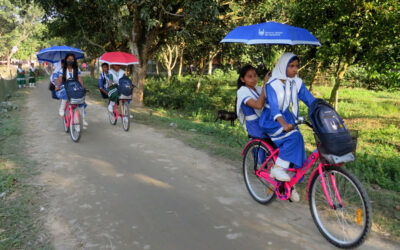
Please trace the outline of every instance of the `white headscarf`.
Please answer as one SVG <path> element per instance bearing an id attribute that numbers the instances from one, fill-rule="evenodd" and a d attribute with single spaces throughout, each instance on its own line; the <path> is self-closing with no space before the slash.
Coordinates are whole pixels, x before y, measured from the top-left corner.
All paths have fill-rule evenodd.
<path id="1" fill-rule="evenodd" d="M 288 77 L 286 73 L 289 62 L 292 58 L 296 56 L 295 54 L 289 52 L 285 52 L 280 58 L 276 64 L 273 70 L 272 74 L 271 79 L 275 79 L 284 80 L 285 90 L 284 100 L 283 104 L 282 111 L 286 110 L 288 106 L 292 103 L 292 112 L 297 118 L 298 112 L 298 96 L 297 98 L 298 91 L 297 86 L 297 82 L 303 82 L 297 75 L 292 78 Z"/>

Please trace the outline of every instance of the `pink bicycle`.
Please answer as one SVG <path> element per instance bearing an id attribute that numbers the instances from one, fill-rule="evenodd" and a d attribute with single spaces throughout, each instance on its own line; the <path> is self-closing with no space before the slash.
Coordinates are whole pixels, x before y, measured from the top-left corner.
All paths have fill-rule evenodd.
<path id="1" fill-rule="evenodd" d="M 72 104 L 71 105 L 69 101 L 67 101 L 64 113 L 64 116 L 62 117 L 64 130 L 66 133 L 70 132 L 71 139 L 75 142 L 78 142 L 81 136 L 82 126 L 82 114 L 80 113 L 80 109 L 77 104 Z"/>
<path id="2" fill-rule="evenodd" d="M 272 201 L 277 197 L 282 200 L 290 200 L 290 196 L 292 188 L 295 184 L 302 180 L 305 174 L 313 164 L 320 160 L 317 166 L 311 174 L 308 182 L 307 191 L 307 196 L 312 217 L 318 229 L 325 238 L 334 245 L 341 248 L 352 248 L 361 245 L 366 239 L 371 229 L 372 217 L 372 212 L 369 198 L 366 192 L 356 177 L 342 167 L 344 162 L 348 162 L 354 160 L 354 155 L 348 155 L 342 159 L 337 158 L 333 164 L 331 160 L 328 161 L 319 151 L 320 143 L 316 135 L 317 147 L 314 152 L 310 155 L 301 168 L 288 168 L 293 176 L 289 182 L 280 182 L 270 177 L 269 173 L 279 154 L 279 150 L 270 139 L 252 139 L 245 147 L 242 153 L 243 158 L 243 169 L 244 179 L 247 188 L 251 196 L 258 202 L 262 204 L 267 204 Z M 295 124 L 305 124 L 312 127 L 310 123 L 302 119 Z M 357 140 L 357 135 L 352 133 L 353 140 Z"/>
<path id="3" fill-rule="evenodd" d="M 123 128 L 126 131 L 128 131 L 130 127 L 130 117 L 129 102 L 128 104 L 129 99 L 120 99 L 120 105 L 115 104 L 113 113 L 110 113 L 109 111 L 109 118 L 110 124 L 115 125 L 116 125 L 118 118 L 121 117 Z M 121 106 L 121 113 L 119 113 L 119 106 Z"/>

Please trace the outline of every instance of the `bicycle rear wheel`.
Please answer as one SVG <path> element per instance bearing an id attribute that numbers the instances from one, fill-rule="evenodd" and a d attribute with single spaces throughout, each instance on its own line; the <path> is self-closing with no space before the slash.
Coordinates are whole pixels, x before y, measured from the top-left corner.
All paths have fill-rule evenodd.
<path id="1" fill-rule="evenodd" d="M 256 171 L 262 166 L 264 162 L 271 154 L 270 150 L 261 143 L 256 141 L 250 143 L 245 152 L 243 162 L 243 174 L 245 183 L 248 190 L 250 194 L 258 203 L 262 204 L 266 204 L 274 200 L 276 197 L 274 190 L 274 186 L 256 175 Z M 272 159 L 267 163 L 267 166 L 274 163 Z"/>
<path id="2" fill-rule="evenodd" d="M 122 106 L 122 118 L 123 128 L 125 131 L 129 131 L 130 125 L 130 112 L 128 102 L 125 101 Z"/>
<path id="3" fill-rule="evenodd" d="M 309 193 L 308 194 L 310 209 L 314 221 L 322 235 L 330 242 L 334 245 L 341 248 L 353 248 L 359 246 L 366 240 L 371 228 L 372 212 L 369 197 L 359 181 L 350 173 L 341 167 L 330 166 L 326 166 L 323 171 L 328 193 L 332 201 L 334 208 L 329 205 L 321 183 L 321 178 L 319 174 L 314 175 L 313 179 L 311 180 Z"/>
<path id="4" fill-rule="evenodd" d="M 73 108 L 72 112 L 73 116 L 73 120 L 71 117 L 70 128 L 70 134 L 71 138 L 74 142 L 78 142 L 80 140 L 82 128 L 82 115 L 79 111 L 79 108 L 75 107 L 77 108 Z"/>

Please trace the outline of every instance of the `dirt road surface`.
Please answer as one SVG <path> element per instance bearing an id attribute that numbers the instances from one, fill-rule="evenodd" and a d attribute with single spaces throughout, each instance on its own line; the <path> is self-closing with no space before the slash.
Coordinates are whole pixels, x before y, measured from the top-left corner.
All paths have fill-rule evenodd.
<path id="1" fill-rule="evenodd" d="M 335 249 L 320 234 L 313 222 L 307 205 L 276 201 L 267 206 L 262 206 L 252 200 L 245 187 L 241 172 L 241 166 L 230 165 L 201 151 L 185 146 L 179 139 L 169 138 L 150 127 L 133 123 L 129 132 L 123 132 L 120 121 L 115 126 L 111 126 L 107 119 L 105 107 L 88 98 L 87 118 L 89 125 L 83 133 L 79 143 L 72 142 L 68 134 L 63 132 L 61 120 L 58 114 L 59 102 L 51 99 L 45 83 L 41 83 L 38 88 L 32 90 L 26 105 L 27 113 L 25 124 L 29 154 L 40 163 L 41 174 L 35 180 L 38 185 L 44 185 L 44 195 L 48 203 L 44 205 L 43 215 L 47 229 L 53 237 L 53 244 L 56 249 L 201 249 Z M 396 249 L 400 247 L 372 235 L 360 249 Z"/>

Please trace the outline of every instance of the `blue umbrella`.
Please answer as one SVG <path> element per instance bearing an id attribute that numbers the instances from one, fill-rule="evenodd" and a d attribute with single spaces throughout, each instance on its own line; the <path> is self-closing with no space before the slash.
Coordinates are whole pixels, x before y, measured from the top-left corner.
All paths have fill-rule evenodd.
<path id="1" fill-rule="evenodd" d="M 221 42 L 224 43 L 231 42 L 235 42 L 249 44 L 273 44 L 296 45 L 314 45 L 319 46 L 321 45 L 317 39 L 307 30 L 303 28 L 300 28 L 284 24 L 273 22 L 266 22 L 264 23 L 245 26 L 240 26 L 236 28 L 227 34 Z"/>
<path id="2" fill-rule="evenodd" d="M 37 52 L 37 57 L 39 61 L 46 61 L 52 63 L 54 63 L 60 61 L 65 58 L 66 55 L 71 53 L 75 55 L 76 59 L 80 59 L 84 58 L 84 52 L 79 49 L 67 46 L 52 46 L 52 47 L 44 49 L 42 49 L 38 54 Z"/>

